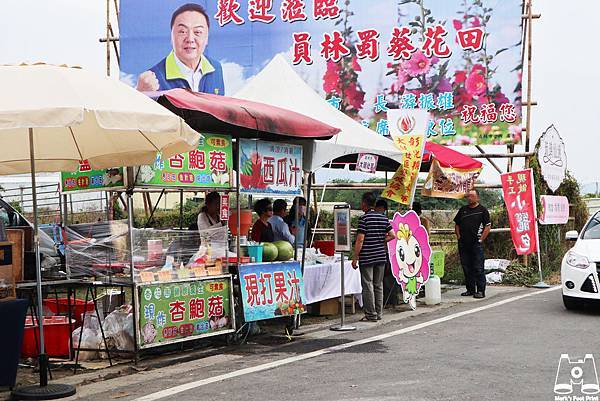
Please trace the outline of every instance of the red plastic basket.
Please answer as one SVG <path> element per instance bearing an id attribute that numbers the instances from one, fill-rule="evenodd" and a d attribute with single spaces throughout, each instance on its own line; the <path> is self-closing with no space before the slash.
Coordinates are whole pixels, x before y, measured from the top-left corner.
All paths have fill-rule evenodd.
<path id="1" fill-rule="evenodd" d="M 332 240 L 318 240 L 313 243 L 315 248 L 319 250 L 322 253 L 329 256 L 334 256 L 335 252 L 334 241 Z"/>
<path id="2" fill-rule="evenodd" d="M 46 354 L 51 357 L 69 357 L 69 341 L 70 335 L 68 318 L 63 316 L 52 316 L 50 317 L 44 317 L 44 326 L 45 346 Z M 39 334 L 37 322 L 34 326 L 32 316 L 27 316 L 25 324 L 24 335 L 21 351 L 22 358 L 35 357 L 39 356 Z M 72 318 L 72 324 L 76 321 Z"/>
<path id="3" fill-rule="evenodd" d="M 94 301 L 88 301 L 86 306 L 85 300 L 78 299 L 71 297 L 71 317 L 75 319 L 75 324 L 74 328 L 81 326 L 82 322 L 82 314 L 86 312 L 94 312 Z M 43 305 L 49 309 L 53 313 L 57 315 L 68 315 L 68 298 L 48 298 L 43 300 Z"/>

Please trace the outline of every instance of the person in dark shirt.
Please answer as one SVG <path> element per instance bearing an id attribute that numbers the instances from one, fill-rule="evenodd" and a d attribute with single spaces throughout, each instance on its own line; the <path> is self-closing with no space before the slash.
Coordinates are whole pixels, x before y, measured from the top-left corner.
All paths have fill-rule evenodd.
<path id="1" fill-rule="evenodd" d="M 375 211 L 376 198 L 373 193 L 368 192 L 362 196 L 361 207 L 364 213 L 359 219 L 352 266 L 355 269 L 360 267 L 363 302 L 363 307 L 365 314 L 364 321 L 376 321 L 381 319 L 383 310 L 383 282 L 385 266 L 387 259 L 387 242 L 392 240 L 394 236 L 391 224 L 388 218 L 384 215 Z"/>
<path id="2" fill-rule="evenodd" d="M 474 298 L 485 298 L 486 278 L 484 272 L 484 258 L 483 243 L 489 234 L 491 227 L 490 215 L 487 209 L 479 203 L 480 198 L 477 190 L 471 190 L 466 197 L 469 204 L 460 208 L 454 220 L 455 224 L 455 230 L 458 240 L 458 248 L 466 284 L 466 291 L 460 295 L 465 296 L 474 296 Z"/>
<path id="3" fill-rule="evenodd" d="M 254 224 L 251 231 L 251 237 L 253 241 L 260 242 L 274 242 L 274 235 L 272 227 L 268 220 L 273 216 L 273 207 L 271 201 L 266 198 L 255 201 L 254 210 L 257 214 L 259 218 Z"/>

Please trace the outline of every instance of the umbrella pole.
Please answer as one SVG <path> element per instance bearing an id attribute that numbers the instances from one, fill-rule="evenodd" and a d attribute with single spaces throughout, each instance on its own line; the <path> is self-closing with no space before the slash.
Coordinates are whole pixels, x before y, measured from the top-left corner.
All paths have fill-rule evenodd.
<path id="1" fill-rule="evenodd" d="M 35 162 L 35 155 L 33 137 L 33 129 L 29 127 L 30 163 L 32 190 L 33 214 L 33 237 L 36 266 L 37 295 L 38 311 L 38 321 L 40 344 L 40 353 L 38 359 L 39 364 L 40 382 L 40 386 L 47 386 L 48 382 L 48 358 L 45 352 L 45 348 L 43 322 L 43 302 L 42 288 L 41 265 L 39 246 L 38 224 L 37 203 L 36 177 Z"/>
<path id="2" fill-rule="evenodd" d="M 32 186 L 33 216 L 34 223 L 33 232 L 34 249 L 36 258 L 37 304 L 38 302 L 38 321 L 40 344 L 40 353 L 38 357 L 40 376 L 40 385 L 26 386 L 15 389 L 12 393 L 12 399 L 22 400 L 42 400 L 62 398 L 74 395 L 77 392 L 73 386 L 58 383 L 48 384 L 48 358 L 45 352 L 43 321 L 41 262 L 40 258 L 38 224 L 37 204 L 35 158 L 33 128 L 29 128 L 30 167 Z"/>

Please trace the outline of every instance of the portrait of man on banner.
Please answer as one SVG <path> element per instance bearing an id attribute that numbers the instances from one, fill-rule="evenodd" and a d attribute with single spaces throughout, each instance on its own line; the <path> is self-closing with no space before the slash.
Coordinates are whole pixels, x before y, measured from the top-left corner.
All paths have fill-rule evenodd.
<path id="1" fill-rule="evenodd" d="M 172 50 L 167 56 L 146 71 L 140 74 L 137 81 L 137 89 L 141 91 L 156 91 L 177 88 L 191 89 L 192 91 L 223 95 L 224 91 L 223 71 L 220 63 L 204 54 L 209 38 L 210 19 L 205 9 L 200 4 L 188 3 L 179 7 L 173 12 L 170 23 Z"/>

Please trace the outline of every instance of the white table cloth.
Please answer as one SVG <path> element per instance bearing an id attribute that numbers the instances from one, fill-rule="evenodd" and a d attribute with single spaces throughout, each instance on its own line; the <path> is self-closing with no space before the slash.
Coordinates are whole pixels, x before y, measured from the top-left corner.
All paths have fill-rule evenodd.
<path id="1" fill-rule="evenodd" d="M 341 261 L 337 257 L 333 262 L 324 264 L 305 265 L 304 274 L 305 304 L 311 304 L 324 300 L 339 297 L 341 296 Z M 344 264 L 345 292 L 346 295 L 354 295 L 362 307 L 362 290 L 360 274 L 359 270 L 354 270 L 351 265 L 351 261 L 346 259 Z"/>

